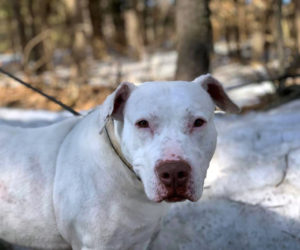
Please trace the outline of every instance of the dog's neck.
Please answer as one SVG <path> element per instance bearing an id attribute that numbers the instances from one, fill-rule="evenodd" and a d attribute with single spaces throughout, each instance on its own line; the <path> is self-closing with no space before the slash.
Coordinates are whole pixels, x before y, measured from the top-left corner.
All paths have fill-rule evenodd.
<path id="1" fill-rule="evenodd" d="M 112 148 L 124 164 L 136 177 L 139 181 L 141 181 L 140 177 L 134 172 L 133 167 L 127 160 L 124 155 L 121 149 L 120 141 L 116 134 L 114 122 L 112 118 L 110 117 L 109 117 L 105 126 L 105 131 L 106 133 Z"/>

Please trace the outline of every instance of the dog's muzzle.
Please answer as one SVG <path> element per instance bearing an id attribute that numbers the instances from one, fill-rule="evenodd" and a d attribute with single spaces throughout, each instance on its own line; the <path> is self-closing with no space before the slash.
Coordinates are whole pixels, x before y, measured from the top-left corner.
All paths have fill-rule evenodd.
<path id="1" fill-rule="evenodd" d="M 168 202 L 173 202 L 182 201 L 189 198 L 188 193 L 188 183 L 190 178 L 191 168 L 189 164 L 182 160 L 177 161 L 163 161 L 159 162 L 155 168 L 155 172 L 158 178 L 160 183 L 164 190 L 162 193 L 162 197 L 160 197 L 160 200 L 164 200 Z"/>

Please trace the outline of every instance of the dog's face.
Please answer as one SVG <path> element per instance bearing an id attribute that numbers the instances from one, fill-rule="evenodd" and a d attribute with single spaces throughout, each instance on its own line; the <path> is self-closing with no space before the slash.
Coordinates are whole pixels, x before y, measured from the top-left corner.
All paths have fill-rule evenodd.
<path id="1" fill-rule="evenodd" d="M 148 198 L 155 201 L 177 201 L 187 199 L 194 201 L 200 198 L 202 190 L 203 183 L 209 163 L 215 149 L 216 141 L 216 132 L 213 120 L 214 105 L 211 99 L 205 90 L 198 84 L 187 82 L 156 82 L 152 83 L 146 83 L 133 91 L 127 101 L 124 111 L 124 125 L 122 133 L 122 148 L 124 153 L 133 166 L 135 171 L 141 178 Z"/>
<path id="2" fill-rule="evenodd" d="M 205 176 L 211 159 L 215 150 L 217 135 L 213 119 L 215 105 L 208 87 L 204 83 L 206 78 L 206 84 L 217 84 L 215 91 L 222 91 L 214 94 L 223 100 L 217 100 L 224 103 L 219 105 L 228 106 L 233 112 L 236 107 L 225 94 L 222 87 L 210 76 L 203 76 L 192 82 L 149 82 L 135 88 L 131 87 L 131 91 L 118 100 L 115 109 L 115 117 L 121 121 L 120 136 L 120 141 L 123 154 L 132 165 L 136 173 L 142 180 L 147 197 L 151 200 L 158 202 L 163 201 L 173 202 L 187 200 L 196 201 L 201 197 Z M 118 110 L 122 106 L 122 111 Z"/>

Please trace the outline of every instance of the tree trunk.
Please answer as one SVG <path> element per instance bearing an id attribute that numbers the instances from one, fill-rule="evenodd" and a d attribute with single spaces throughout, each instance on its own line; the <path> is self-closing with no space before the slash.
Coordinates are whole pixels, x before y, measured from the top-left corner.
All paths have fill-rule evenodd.
<path id="1" fill-rule="evenodd" d="M 262 57 L 264 53 L 264 41 L 265 43 L 264 34 L 264 30 L 261 24 L 261 20 L 259 17 L 257 21 L 256 20 L 253 26 L 254 28 L 252 35 L 251 41 L 252 45 L 252 57 L 254 61 L 261 61 Z"/>
<path id="2" fill-rule="evenodd" d="M 11 47 L 14 54 L 15 54 L 19 51 L 17 49 L 18 45 L 16 44 L 16 40 L 19 38 L 16 35 L 16 34 L 13 23 L 14 22 L 13 18 L 13 14 L 9 11 L 6 17 L 7 28 L 8 32 L 8 37 L 10 41 Z M 7 6 L 5 6 L 5 8 L 10 8 Z"/>
<path id="3" fill-rule="evenodd" d="M 230 56 L 232 51 L 231 50 L 231 46 L 230 42 L 231 44 L 230 34 L 231 30 L 229 25 L 227 24 L 225 24 L 224 31 L 225 35 L 224 33 L 226 43 L 227 55 L 228 56 Z"/>
<path id="4" fill-rule="evenodd" d="M 90 16 L 92 27 L 93 34 L 92 35 L 92 43 L 93 53 L 95 58 L 100 59 L 106 56 L 106 46 L 104 41 L 104 37 L 102 28 L 103 16 L 103 12 L 101 8 L 101 0 L 88 0 L 88 5 Z"/>
<path id="5" fill-rule="evenodd" d="M 209 71 L 210 55 L 212 44 L 212 30 L 210 20 L 209 0 L 177 0 L 176 15 L 177 35 L 178 39 L 177 44 L 178 55 L 177 64 L 176 79 L 187 80 L 191 80 L 200 75 Z"/>
<path id="6" fill-rule="evenodd" d="M 252 57 L 254 61 L 260 61 L 258 62 L 264 61 L 266 64 L 270 58 L 270 52 L 271 46 L 274 42 L 273 35 L 275 35 L 274 28 L 272 24 L 272 18 L 274 15 L 274 6 L 277 0 L 267 0 L 263 1 L 257 0 L 253 2 L 254 7 L 253 12 L 255 16 L 255 19 L 253 23 L 252 42 Z"/>
<path id="7" fill-rule="evenodd" d="M 147 29 L 148 31 L 148 24 L 149 8 L 149 0 L 144 0 L 143 3 L 142 17 L 142 21 L 143 29 L 142 27 L 143 35 L 142 33 L 143 39 L 143 43 L 146 47 L 147 46 L 149 41 L 148 36 Z"/>
<path id="8" fill-rule="evenodd" d="M 272 17 L 274 14 L 273 7 L 272 9 L 273 4 L 272 1 L 269 1 L 266 9 L 263 15 L 263 19 L 264 35 L 264 44 L 263 55 L 263 59 L 265 63 L 269 62 L 271 58 L 270 57 L 271 48 L 272 42 L 272 24 L 271 26 Z"/>
<path id="9" fill-rule="evenodd" d="M 299 56 L 300 54 L 300 4 L 299 0 L 294 0 L 295 12 L 295 25 L 296 29 L 297 43 L 297 49 Z"/>
<path id="10" fill-rule="evenodd" d="M 276 41 L 277 51 L 277 55 L 279 63 L 279 67 L 278 69 L 279 75 L 283 75 L 285 71 L 285 67 L 284 48 L 283 36 L 282 23 L 282 0 L 276 0 L 276 8 L 275 12 L 276 26 L 276 37 L 277 37 Z M 282 80 L 280 81 L 279 82 L 278 91 L 280 92 L 284 87 L 285 83 L 286 82 Z"/>
<path id="11" fill-rule="evenodd" d="M 33 0 L 28 0 L 28 9 L 30 17 L 31 23 L 30 27 L 31 29 L 30 37 L 29 41 L 33 39 L 39 35 L 41 29 L 36 24 L 38 19 L 39 22 L 41 18 L 37 16 L 41 14 L 38 14 L 36 9 L 41 6 L 37 6 L 35 5 L 40 3 Z M 30 58 L 31 58 L 36 62 L 43 59 L 43 50 L 44 52 L 43 45 L 43 41 L 41 41 L 33 47 L 30 54 L 31 54 Z M 40 66 L 35 69 L 35 73 L 39 74 L 46 70 L 45 62 L 44 64 L 43 62 Z M 39 8 L 39 12 L 41 11 Z"/>
<path id="12" fill-rule="evenodd" d="M 239 1 L 238 0 L 234 0 L 234 4 L 235 12 L 234 10 L 235 16 L 235 22 L 232 28 L 235 44 L 235 55 L 239 61 L 240 59 L 241 61 L 241 51 L 240 44 L 241 46 L 240 36 L 239 21 L 240 23 L 239 13 L 239 9 L 240 9 L 239 5 Z"/>
<path id="13" fill-rule="evenodd" d="M 75 64 L 74 76 L 76 79 L 77 84 L 81 84 L 86 82 L 87 76 L 86 52 L 86 35 L 83 28 L 82 4 L 81 0 L 64 0 L 67 15 L 66 19 L 66 23 L 67 29 L 70 34 L 70 40 L 71 56 Z"/>
<path id="14" fill-rule="evenodd" d="M 26 45 L 28 41 L 25 30 L 25 22 L 23 17 L 21 13 L 21 5 L 19 0 L 11 0 L 11 2 L 15 18 L 16 18 L 18 30 L 19 37 L 22 50 L 24 51 Z"/>
<path id="15" fill-rule="evenodd" d="M 42 32 L 47 29 L 49 34 L 46 39 L 43 40 L 43 58 L 44 60 L 40 63 L 44 63 L 45 67 L 46 71 L 47 70 L 53 71 L 54 67 L 52 60 L 53 59 L 54 47 L 54 42 L 51 35 L 51 25 L 49 21 L 49 18 L 52 13 L 53 7 L 53 1 L 51 0 L 44 0 L 39 2 L 40 14 L 41 25 L 40 32 Z"/>
<path id="16" fill-rule="evenodd" d="M 284 55 L 284 46 L 283 39 L 282 20 L 282 0 L 277 0 L 276 3 L 276 9 L 275 13 L 276 23 L 276 31 L 277 37 L 276 41 L 277 45 L 277 52 L 279 63 L 279 73 L 280 75 L 284 73 L 285 66 L 284 64 L 285 60 Z"/>
<path id="17" fill-rule="evenodd" d="M 125 12 L 125 27 L 128 46 L 128 54 L 135 59 L 140 59 L 143 53 L 143 39 L 142 35 L 143 33 L 137 7 L 138 1 L 136 0 L 133 0 L 129 1 L 129 6 Z"/>
<path id="18" fill-rule="evenodd" d="M 127 45 L 127 41 L 125 31 L 125 22 L 123 10 L 124 6 L 122 6 L 123 1 L 121 0 L 110 0 L 110 10 L 112 17 L 114 28 L 114 40 L 117 45 L 118 49 L 120 52 L 124 52 Z"/>

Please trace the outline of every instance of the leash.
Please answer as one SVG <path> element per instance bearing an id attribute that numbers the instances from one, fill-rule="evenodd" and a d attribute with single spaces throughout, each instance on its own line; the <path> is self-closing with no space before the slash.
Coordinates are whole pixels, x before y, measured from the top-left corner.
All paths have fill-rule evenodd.
<path id="1" fill-rule="evenodd" d="M 125 165 L 136 177 L 139 181 L 141 181 L 140 177 L 135 173 L 131 164 L 127 161 L 122 152 L 119 144 L 113 132 L 113 123 L 112 119 L 108 119 L 108 121 L 106 125 L 105 126 L 105 130 L 108 137 L 110 143 L 113 149 L 120 159 Z M 81 114 L 73 109 L 69 106 L 63 103 L 52 96 L 46 94 L 37 88 L 32 86 L 31 84 L 27 83 L 11 74 L 0 67 L 0 72 L 9 77 L 20 83 L 30 89 L 40 94 L 51 101 L 57 104 L 74 115 L 76 116 L 80 116 Z"/>
<path id="2" fill-rule="evenodd" d="M 9 77 L 13 79 L 21 84 L 34 91 L 38 93 L 48 99 L 62 107 L 64 109 L 70 112 L 74 115 L 76 116 L 80 116 L 81 114 L 73 109 L 69 106 L 63 103 L 52 96 L 46 94 L 37 88 L 32 86 L 31 84 L 27 83 L 20 79 L 10 73 L 6 71 L 2 68 L 0 66 L 0 72 Z"/>

